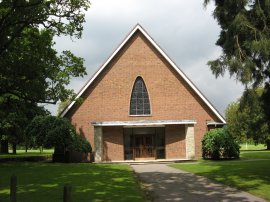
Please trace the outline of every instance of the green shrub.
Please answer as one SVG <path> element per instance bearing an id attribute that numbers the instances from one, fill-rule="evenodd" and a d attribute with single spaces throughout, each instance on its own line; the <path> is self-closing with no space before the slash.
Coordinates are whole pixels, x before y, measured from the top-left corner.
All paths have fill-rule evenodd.
<path id="1" fill-rule="evenodd" d="M 73 127 L 67 119 L 53 116 L 36 116 L 31 122 L 28 126 L 26 130 L 28 141 L 31 146 L 38 147 L 49 148 L 56 147 L 67 148 L 72 142 L 72 136 L 71 131 Z"/>
<path id="2" fill-rule="evenodd" d="M 49 148 L 55 147 L 55 153 L 63 153 L 66 151 L 75 151 L 85 153 L 91 152 L 91 146 L 89 142 L 85 139 L 81 137 L 76 133 L 75 129 L 70 122 L 70 121 L 64 118 L 52 116 L 36 116 L 33 120 L 28 126 L 26 131 L 31 146 Z"/>
<path id="3" fill-rule="evenodd" d="M 72 144 L 69 146 L 69 150 L 71 151 L 75 151 L 83 153 L 87 153 L 92 152 L 92 149 L 90 144 L 86 139 L 81 136 L 77 135 L 79 134 L 74 133 Z"/>
<path id="4" fill-rule="evenodd" d="M 240 147 L 239 145 L 228 132 L 226 128 L 217 128 L 219 129 L 214 129 L 207 132 L 203 138 L 202 143 L 202 157 L 205 159 L 211 159 L 230 158 L 239 158 L 239 151 Z"/>

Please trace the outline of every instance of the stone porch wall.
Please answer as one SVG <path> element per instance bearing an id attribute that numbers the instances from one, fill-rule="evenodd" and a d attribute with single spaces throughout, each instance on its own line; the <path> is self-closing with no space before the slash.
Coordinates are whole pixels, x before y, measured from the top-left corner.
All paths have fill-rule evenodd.
<path id="1" fill-rule="evenodd" d="M 185 132 L 186 138 L 185 136 L 186 144 L 186 158 L 190 160 L 195 159 L 195 138 L 194 129 L 194 125 L 185 125 Z"/>

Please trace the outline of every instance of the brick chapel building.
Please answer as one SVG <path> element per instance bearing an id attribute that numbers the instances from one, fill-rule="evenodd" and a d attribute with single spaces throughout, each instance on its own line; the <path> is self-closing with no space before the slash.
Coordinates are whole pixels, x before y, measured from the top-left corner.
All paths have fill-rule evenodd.
<path id="1" fill-rule="evenodd" d="M 120 45 L 100 68 L 79 92 L 77 98 L 81 97 L 84 101 L 82 104 L 78 105 L 73 102 L 64 110 L 61 116 L 69 119 L 76 128 L 76 130 L 86 138 L 91 144 L 95 153 L 95 161 L 113 161 L 175 159 L 193 159 L 201 156 L 201 141 L 204 134 L 211 128 L 222 125 L 226 123 L 222 116 L 190 80 L 165 53 L 140 25 L 137 25 L 128 35 Z"/>

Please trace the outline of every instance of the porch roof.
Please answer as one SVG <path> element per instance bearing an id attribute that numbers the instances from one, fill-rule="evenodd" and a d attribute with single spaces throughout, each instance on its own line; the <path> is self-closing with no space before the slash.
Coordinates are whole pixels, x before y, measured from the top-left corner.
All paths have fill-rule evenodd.
<path id="1" fill-rule="evenodd" d="M 90 123 L 94 126 L 124 126 L 128 127 L 137 126 L 157 126 L 174 125 L 182 125 L 191 124 L 195 124 L 197 123 L 196 120 L 141 120 L 137 121 L 110 121 L 96 122 L 92 122 Z"/>

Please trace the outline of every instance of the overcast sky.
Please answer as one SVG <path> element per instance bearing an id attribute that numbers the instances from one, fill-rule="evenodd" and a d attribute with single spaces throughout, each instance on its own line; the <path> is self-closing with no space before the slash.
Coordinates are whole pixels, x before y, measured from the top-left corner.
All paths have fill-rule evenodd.
<path id="1" fill-rule="evenodd" d="M 76 55 L 85 59 L 85 65 L 88 75 L 83 78 L 73 78 L 70 86 L 76 93 L 111 54 L 138 22 L 148 33 L 192 81 L 222 114 L 230 102 L 234 101 L 242 95 L 243 87 L 232 78 L 228 76 L 215 78 L 206 64 L 208 60 L 215 59 L 220 55 L 221 49 L 215 45 L 220 29 L 217 23 L 212 17 L 213 5 L 208 6 L 205 10 L 203 6 L 203 0 L 190 0 L 188 1 L 177 0 L 92 0 L 90 9 L 86 14 L 86 21 L 84 28 L 82 39 L 72 40 L 68 37 L 55 38 L 56 43 L 55 48 L 60 52 L 63 50 L 70 50 Z M 55 116 L 57 110 L 57 106 L 46 106 Z"/>

